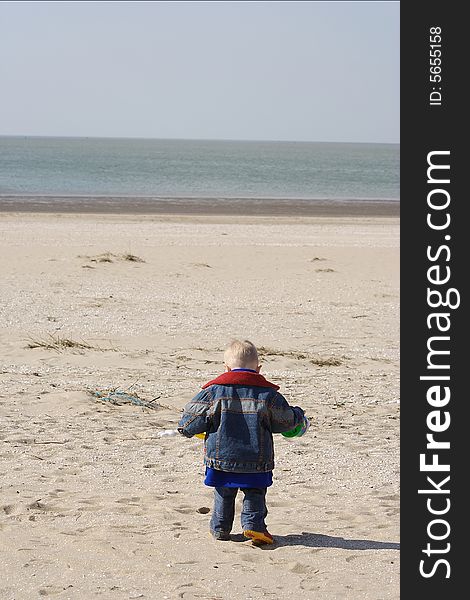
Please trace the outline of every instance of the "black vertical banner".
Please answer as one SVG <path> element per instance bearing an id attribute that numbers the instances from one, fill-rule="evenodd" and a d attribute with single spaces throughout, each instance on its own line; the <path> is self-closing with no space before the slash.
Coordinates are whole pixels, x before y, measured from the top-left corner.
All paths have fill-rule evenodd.
<path id="1" fill-rule="evenodd" d="M 470 251 L 466 241 L 470 237 L 465 216 L 468 202 L 463 182 L 465 176 L 463 138 L 468 126 L 465 104 L 467 39 L 465 20 L 460 3 L 430 1 L 422 4 L 401 3 L 401 258 L 402 272 L 401 305 L 401 599 L 459 598 L 468 595 L 467 580 L 470 570 L 466 564 L 466 537 L 470 528 L 464 514 L 468 502 L 465 491 L 468 468 L 470 434 L 467 430 L 469 397 L 464 385 L 464 373 L 470 369 L 465 336 L 469 329 L 466 314 Z"/>

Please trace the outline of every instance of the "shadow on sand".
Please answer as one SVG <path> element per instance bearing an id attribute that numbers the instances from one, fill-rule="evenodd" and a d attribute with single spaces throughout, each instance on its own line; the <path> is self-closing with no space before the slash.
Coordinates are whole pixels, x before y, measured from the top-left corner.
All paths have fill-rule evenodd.
<path id="1" fill-rule="evenodd" d="M 345 538 L 307 532 L 302 532 L 301 534 L 277 535 L 274 536 L 274 544 L 259 546 L 264 550 L 274 549 L 285 546 L 301 546 L 313 548 L 338 548 L 348 550 L 400 550 L 400 544 L 395 542 L 386 542 L 363 539 L 345 539 Z M 247 541 L 242 534 L 231 535 L 232 541 L 242 542 Z"/>

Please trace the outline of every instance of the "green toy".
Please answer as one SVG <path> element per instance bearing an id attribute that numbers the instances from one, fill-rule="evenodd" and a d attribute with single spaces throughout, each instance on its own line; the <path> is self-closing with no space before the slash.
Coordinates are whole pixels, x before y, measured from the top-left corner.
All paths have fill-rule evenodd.
<path id="1" fill-rule="evenodd" d="M 309 419 L 305 416 L 304 417 L 303 422 L 290 431 L 280 433 L 285 437 L 288 438 L 300 437 L 305 434 L 310 425 Z"/>

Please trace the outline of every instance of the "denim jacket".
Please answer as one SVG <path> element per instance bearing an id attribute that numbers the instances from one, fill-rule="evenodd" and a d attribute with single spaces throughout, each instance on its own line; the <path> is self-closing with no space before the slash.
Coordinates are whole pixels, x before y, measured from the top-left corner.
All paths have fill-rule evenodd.
<path id="1" fill-rule="evenodd" d="M 274 447 L 272 434 L 290 431 L 303 421 L 304 411 L 298 407 L 292 407 L 278 391 L 279 387 L 271 383 L 258 373 L 250 372 L 231 371 L 221 375 L 206 385 L 185 407 L 177 430 L 186 437 L 205 432 L 205 442 L 204 465 L 223 471 L 250 473 L 271 471 L 274 467 Z"/>

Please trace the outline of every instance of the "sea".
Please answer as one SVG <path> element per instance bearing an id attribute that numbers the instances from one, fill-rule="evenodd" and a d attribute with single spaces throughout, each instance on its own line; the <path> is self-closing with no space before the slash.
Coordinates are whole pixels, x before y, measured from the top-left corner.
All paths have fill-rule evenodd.
<path id="1" fill-rule="evenodd" d="M 214 199 L 243 198 L 349 200 L 399 201 L 399 144 L 236 141 L 47 137 L 0 137 L 0 196 L 91 196 L 136 197 Z"/>

